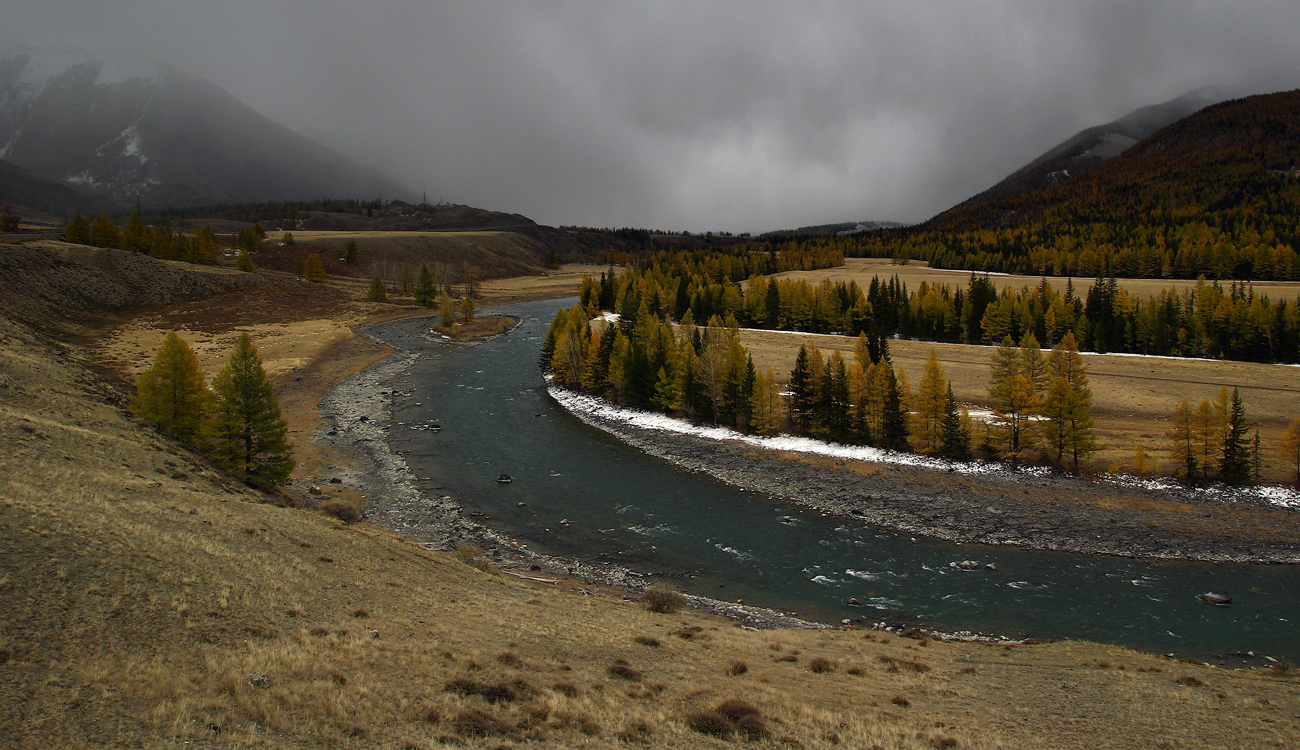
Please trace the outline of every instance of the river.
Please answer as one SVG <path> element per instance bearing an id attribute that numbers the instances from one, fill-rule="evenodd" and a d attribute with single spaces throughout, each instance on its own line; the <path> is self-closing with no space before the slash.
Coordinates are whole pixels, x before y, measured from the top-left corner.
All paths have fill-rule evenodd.
<path id="1" fill-rule="evenodd" d="M 458 501 L 487 525 L 546 554 L 614 563 L 639 572 L 665 577 L 668 584 L 690 593 L 794 613 L 803 618 L 832 623 L 845 618 L 913 622 L 938 630 L 1018 637 L 1090 640 L 1207 659 L 1248 651 L 1294 660 L 1299 657 L 1300 569 L 1284 565 L 1243 565 L 1129 559 L 933 541 L 814 512 L 753 492 L 745 492 L 646 455 L 570 415 L 546 394 L 537 365 L 538 350 L 554 312 L 574 299 L 520 303 L 491 311 L 520 317 L 524 324 L 508 335 L 471 345 L 413 344 L 426 323 L 408 318 L 370 331 L 425 354 L 393 387 L 411 395 L 394 397 L 393 422 L 441 424 L 441 432 L 391 429 L 389 447 L 402 452 L 413 472 Z M 1195 597 L 1208 590 L 1228 590 L 1235 600 L 1231 607 L 1208 606 Z M 962 571 L 951 564 L 966 559 L 997 566 L 995 570 Z M 847 607 L 848 598 L 862 599 L 867 607 Z M 502 472 L 514 478 L 508 485 L 494 481 Z"/>

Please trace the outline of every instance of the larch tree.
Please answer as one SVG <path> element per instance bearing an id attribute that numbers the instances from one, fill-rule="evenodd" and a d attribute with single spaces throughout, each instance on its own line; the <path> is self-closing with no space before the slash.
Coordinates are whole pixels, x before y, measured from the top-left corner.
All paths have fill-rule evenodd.
<path id="1" fill-rule="evenodd" d="M 1288 464 L 1294 467 L 1296 475 L 1296 484 L 1300 488 L 1300 417 L 1297 417 L 1290 425 L 1279 442 L 1278 453 Z"/>
<path id="2" fill-rule="evenodd" d="M 236 260 L 236 266 L 238 270 L 246 272 L 252 272 L 255 268 L 248 250 L 246 249 L 241 249 Z"/>
<path id="3" fill-rule="evenodd" d="M 472 297 L 466 295 L 463 299 L 460 305 L 460 310 L 463 322 L 467 324 L 472 322 L 474 317 L 474 305 Z"/>
<path id="4" fill-rule="evenodd" d="M 204 420 L 209 394 L 204 375 L 194 351 L 174 332 L 168 332 L 152 363 L 137 379 L 137 389 L 129 407 L 134 413 L 183 440 L 192 441 L 198 436 Z"/>
<path id="5" fill-rule="evenodd" d="M 440 324 L 444 329 L 452 326 L 455 320 L 455 310 L 450 296 L 444 291 L 439 297 L 439 320 Z M 432 294 L 432 287 L 430 287 L 430 294 Z"/>
<path id="6" fill-rule="evenodd" d="M 1080 356 L 1074 332 L 1067 332 L 1047 358 L 1046 376 L 1049 380 L 1046 396 L 1040 412 L 1046 418 L 1042 429 L 1049 451 L 1054 454 L 1055 463 L 1059 466 L 1064 456 L 1070 454 L 1073 472 L 1079 473 L 1079 460 L 1096 451 L 1099 447 L 1096 441 L 1094 424 L 1090 411 L 1092 395 L 1087 374 L 1087 367 Z"/>
<path id="7" fill-rule="evenodd" d="M 750 426 L 753 432 L 762 435 L 773 435 L 779 432 L 782 422 L 782 405 L 780 391 L 772 367 L 767 367 L 764 372 L 757 374 L 750 402 Z"/>
<path id="8" fill-rule="evenodd" d="M 991 430 L 1001 443 L 1004 455 L 1012 460 L 1013 467 L 1023 459 L 1025 450 L 1033 443 L 1032 417 L 1037 414 L 1041 403 L 1030 374 L 1023 369 L 1020 353 L 1008 335 L 995 350 L 992 356 L 989 390 L 993 403 L 993 417 Z"/>
<path id="9" fill-rule="evenodd" d="M 1172 457 L 1179 473 L 1190 482 L 1195 479 L 1198 466 L 1198 444 L 1193 428 L 1193 411 L 1189 402 L 1185 399 L 1175 412 L 1171 427 L 1166 433 L 1166 437 L 1170 440 Z"/>
<path id="10" fill-rule="evenodd" d="M 1209 399 L 1203 399 L 1192 414 L 1191 429 L 1196 451 L 1196 460 L 1201 469 L 1202 479 L 1208 479 L 1210 467 L 1216 462 L 1222 450 L 1222 432 L 1215 414 L 1214 406 Z"/>
<path id="11" fill-rule="evenodd" d="M 287 441 L 287 424 L 282 418 L 272 385 L 263 368 L 260 356 L 248 333 L 242 332 L 239 337 L 227 365 L 213 378 L 210 414 L 204 430 L 210 454 L 216 462 L 252 484 L 266 486 L 282 482 L 287 479 L 294 466 L 291 444 Z"/>
<path id="12" fill-rule="evenodd" d="M 945 374 L 938 358 L 936 349 L 932 347 L 924 366 L 924 370 L 914 402 L 914 419 L 917 429 L 913 430 L 913 436 L 919 439 L 921 450 L 934 453 L 941 449 L 941 434 L 947 411 L 947 398 L 946 390 L 950 391 Z"/>
<path id="13" fill-rule="evenodd" d="M 374 302 L 384 302 L 387 298 L 387 294 L 385 286 L 381 277 L 377 275 L 373 277 L 367 295 L 367 300 Z"/>

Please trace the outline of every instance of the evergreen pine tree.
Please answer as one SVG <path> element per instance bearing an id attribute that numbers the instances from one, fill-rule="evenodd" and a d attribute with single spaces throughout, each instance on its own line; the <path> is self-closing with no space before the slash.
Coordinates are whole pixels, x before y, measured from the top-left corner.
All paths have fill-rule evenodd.
<path id="1" fill-rule="evenodd" d="M 433 278 L 427 266 L 422 264 L 419 273 L 415 288 L 413 293 L 416 304 L 429 308 L 433 305 L 436 295 L 436 290 Z M 451 321 L 447 320 L 443 326 L 451 326 Z M 448 298 L 447 304 L 451 304 Z"/>
<path id="2" fill-rule="evenodd" d="M 812 383 L 815 374 L 810 371 L 807 345 L 801 345 L 790 376 L 791 406 L 791 417 L 798 432 L 806 434 L 809 428 L 814 406 L 814 389 Z"/>
<path id="3" fill-rule="evenodd" d="M 903 407 L 899 387 L 899 381 L 894 375 L 892 368 L 887 365 L 883 365 L 887 373 L 887 388 L 884 399 L 882 425 L 881 447 L 896 450 L 907 450 L 909 446 L 908 437 L 907 415 Z"/>
<path id="4" fill-rule="evenodd" d="M 1219 465 L 1219 479 L 1234 484 L 1243 484 L 1249 481 L 1251 474 L 1251 466 L 1250 453 L 1246 437 L 1249 427 L 1247 423 L 1244 407 L 1237 388 L 1234 388 L 1227 408 L 1227 416 L 1222 455 Z"/>
<path id="5" fill-rule="evenodd" d="M 380 276 L 376 274 L 373 278 L 367 294 L 367 300 L 375 302 L 384 302 L 387 298 L 387 294 L 385 286 Z"/>
<path id="6" fill-rule="evenodd" d="M 295 465 L 287 438 L 287 423 L 281 418 L 279 405 L 256 348 L 247 332 L 242 332 L 228 363 L 212 380 L 211 418 L 205 423 L 205 435 L 211 456 L 216 462 L 252 484 L 266 486 L 285 481 Z"/>
<path id="7" fill-rule="evenodd" d="M 203 421 L 209 393 L 198 359 L 186 343 L 174 332 L 168 332 L 152 363 L 137 379 L 137 391 L 131 402 L 131 411 L 182 440 L 191 441 L 198 435 Z"/>
<path id="8" fill-rule="evenodd" d="M 344 259 L 346 264 L 351 265 L 357 261 L 358 257 L 358 247 L 355 240 L 349 240 L 345 246 L 345 252 Z"/>
<path id="9" fill-rule="evenodd" d="M 957 408 L 950 381 L 947 386 L 943 417 L 940 432 L 940 453 L 943 457 L 959 461 L 969 460 L 971 456 L 971 437 L 967 419 L 963 421 L 963 415 Z"/>

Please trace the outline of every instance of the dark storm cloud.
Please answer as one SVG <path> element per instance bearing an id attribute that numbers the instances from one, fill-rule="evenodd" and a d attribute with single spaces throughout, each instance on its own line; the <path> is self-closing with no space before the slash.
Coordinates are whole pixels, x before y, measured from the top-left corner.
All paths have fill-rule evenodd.
<path id="1" fill-rule="evenodd" d="M 6 18 L 8 39 L 36 45 L 137 49 L 209 78 L 269 116 L 378 164 L 428 196 L 526 214 L 545 222 L 750 231 L 854 219 L 920 220 L 985 188 L 1076 131 L 1205 85 L 1249 84 L 1260 90 L 1296 87 L 1300 49 L 1291 38 L 1300 21 L 1295 3 L 1100 2 L 1014 3 L 468 3 L 227 0 L 220 3 L 156 0 L 20 1 Z"/>

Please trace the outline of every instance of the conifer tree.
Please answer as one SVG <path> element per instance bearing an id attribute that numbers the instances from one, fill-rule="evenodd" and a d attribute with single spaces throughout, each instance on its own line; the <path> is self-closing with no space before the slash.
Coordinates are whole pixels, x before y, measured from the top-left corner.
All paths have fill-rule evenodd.
<path id="1" fill-rule="evenodd" d="M 463 322 L 467 324 L 472 322 L 474 317 L 474 305 L 472 297 L 466 296 L 462 301 L 460 305 L 460 310 Z"/>
<path id="2" fill-rule="evenodd" d="M 1219 479 L 1232 484 L 1243 484 L 1249 481 L 1251 474 L 1250 450 L 1247 444 L 1247 434 L 1249 430 L 1244 407 L 1238 389 L 1234 387 L 1226 409 L 1227 414 L 1222 453 L 1219 463 Z"/>
<path id="3" fill-rule="evenodd" d="M 797 430 L 801 433 L 806 434 L 809 428 L 815 404 L 815 396 L 812 381 L 815 376 L 809 365 L 809 352 L 806 344 L 801 346 L 796 358 L 790 377 L 791 405 L 791 417 Z"/>
<path id="4" fill-rule="evenodd" d="M 306 262 L 302 255 L 295 255 L 293 259 L 293 274 L 299 277 L 305 278 L 306 268 Z"/>
<path id="5" fill-rule="evenodd" d="M 357 261 L 359 253 L 357 244 L 355 240 L 349 240 L 345 246 L 345 252 L 344 259 L 346 264 L 351 265 Z"/>
<path id="6" fill-rule="evenodd" d="M 90 246 L 112 248 L 119 246 L 119 232 L 104 213 L 100 213 L 90 224 L 88 237 Z"/>
<path id="7" fill-rule="evenodd" d="M 1173 460 L 1178 472 L 1189 481 L 1195 480 L 1198 466 L 1197 444 L 1193 429 L 1193 409 L 1185 398 L 1182 403 L 1176 410 L 1170 430 L 1166 432 L 1166 436 L 1171 442 Z"/>
<path id="8" fill-rule="evenodd" d="M 242 332 L 227 364 L 212 381 L 211 417 L 205 424 L 204 430 L 211 456 L 216 462 L 252 484 L 266 486 L 285 481 L 295 465 L 287 438 L 287 423 L 281 418 L 279 405 L 256 348 L 247 332 Z"/>
<path id="9" fill-rule="evenodd" d="M 215 233 L 210 225 L 206 225 L 195 231 L 191 246 L 191 255 L 193 262 L 206 265 L 217 265 L 219 254 Z"/>
<path id="10" fill-rule="evenodd" d="M 959 411 L 952 390 L 951 381 L 947 385 L 944 403 L 944 415 L 941 426 L 940 437 L 940 454 L 944 457 L 952 460 L 963 461 L 969 460 L 971 456 L 971 440 L 969 416 Z"/>
<path id="11" fill-rule="evenodd" d="M 192 441 L 197 437 L 204 419 L 209 393 L 198 359 L 188 345 L 174 331 L 167 334 L 152 363 L 137 379 L 137 391 L 131 402 L 131 411 L 182 440 Z"/>
<path id="12" fill-rule="evenodd" d="M 68 243 L 86 245 L 90 244 L 90 235 L 87 223 L 83 217 L 77 212 L 69 223 L 66 230 L 65 238 Z"/>
<path id="13" fill-rule="evenodd" d="M 1203 399 L 1197 406 L 1192 416 L 1191 425 L 1192 435 L 1196 448 L 1196 460 L 1201 469 L 1202 479 L 1208 479 L 1210 468 L 1217 460 L 1222 450 L 1222 432 L 1218 425 L 1213 404 L 1207 399 Z"/>
<path id="14" fill-rule="evenodd" d="M 251 272 L 255 269 L 249 253 L 247 249 L 241 249 L 236 260 L 236 266 L 238 270 L 246 272 Z"/>
<path id="15" fill-rule="evenodd" d="M 436 291 L 433 278 L 427 266 L 422 263 L 419 273 L 415 288 L 413 294 L 415 303 L 428 308 L 432 306 L 436 297 Z M 450 325 L 451 321 L 447 321 L 444 325 Z"/>
<path id="16" fill-rule="evenodd" d="M 773 435 L 779 432 L 782 421 L 780 392 L 772 368 L 768 367 L 764 372 L 757 375 L 750 403 L 750 425 L 753 432 L 762 435 Z"/>
<path id="17" fill-rule="evenodd" d="M 384 302 L 387 298 L 387 293 L 383 281 L 379 275 L 374 275 L 367 294 L 367 300 L 375 302 Z"/>
<path id="18" fill-rule="evenodd" d="M 439 298 L 439 311 L 440 325 L 445 328 L 451 327 L 454 323 L 455 317 L 454 307 L 449 295 L 444 291 Z"/>
<path id="19" fill-rule="evenodd" d="M 1300 416 L 1291 423 L 1279 442 L 1278 453 L 1288 464 L 1294 467 L 1296 484 L 1300 488 Z"/>
<path id="20" fill-rule="evenodd" d="M 932 347 L 925 363 L 923 376 L 919 384 L 915 402 L 915 421 L 917 428 L 912 434 L 920 444 L 920 449 L 929 452 L 938 452 L 941 448 L 941 433 L 946 414 L 947 400 L 945 396 L 945 389 L 950 390 L 942 367 L 939 362 L 936 349 Z"/>
<path id="21" fill-rule="evenodd" d="M 1094 423 L 1090 413 L 1091 399 L 1087 369 L 1079 353 L 1073 332 L 1067 332 L 1048 357 L 1044 376 L 1050 379 L 1045 400 L 1041 408 L 1041 414 L 1046 417 L 1043 432 L 1049 449 L 1054 455 L 1054 462 L 1059 466 L 1064 455 L 1071 455 L 1073 472 L 1079 473 L 1079 460 L 1098 449 L 1095 437 Z"/>
<path id="22" fill-rule="evenodd" d="M 909 448 L 907 418 L 902 402 L 899 386 L 899 381 L 894 375 L 892 368 L 886 365 L 883 369 L 887 377 L 887 388 L 885 392 L 883 409 L 880 447 L 896 450 L 906 450 Z"/>

